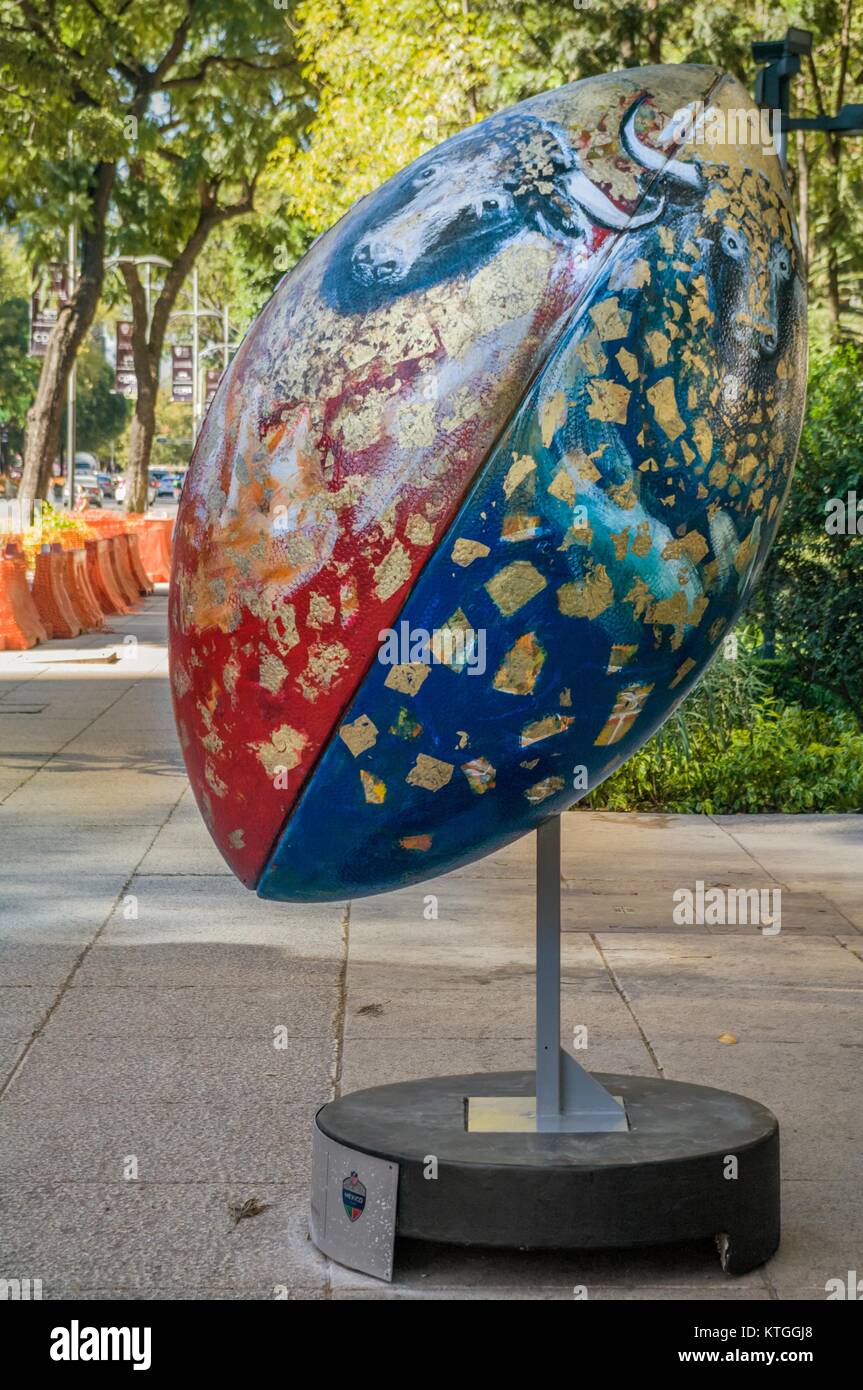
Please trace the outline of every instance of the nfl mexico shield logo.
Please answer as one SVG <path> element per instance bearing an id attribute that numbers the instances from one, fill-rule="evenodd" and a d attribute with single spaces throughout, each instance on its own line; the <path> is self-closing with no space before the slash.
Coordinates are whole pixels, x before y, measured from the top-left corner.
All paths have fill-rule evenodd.
<path id="1" fill-rule="evenodd" d="M 342 1185 L 342 1198 L 346 1214 L 352 1223 L 357 1221 L 362 1214 L 366 1201 L 366 1186 L 359 1181 L 357 1172 L 352 1171 L 349 1177 L 345 1178 Z"/>

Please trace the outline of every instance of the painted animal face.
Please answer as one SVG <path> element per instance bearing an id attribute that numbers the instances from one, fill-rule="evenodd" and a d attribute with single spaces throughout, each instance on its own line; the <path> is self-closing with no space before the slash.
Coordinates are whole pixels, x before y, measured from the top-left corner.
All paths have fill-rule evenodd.
<path id="1" fill-rule="evenodd" d="M 588 239 L 593 227 L 631 232 L 660 215 L 653 203 L 639 213 L 620 209 L 585 173 L 563 126 L 520 111 L 485 122 L 426 154 L 390 182 L 338 238 L 323 284 L 324 298 L 344 312 L 366 312 L 412 290 L 424 290 L 487 263 L 507 242 L 526 232 L 540 232 L 550 237 Z"/>

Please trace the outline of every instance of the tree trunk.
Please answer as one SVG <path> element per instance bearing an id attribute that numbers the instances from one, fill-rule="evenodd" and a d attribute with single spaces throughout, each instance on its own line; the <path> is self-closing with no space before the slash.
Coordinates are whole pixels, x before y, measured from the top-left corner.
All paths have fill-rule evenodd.
<path id="1" fill-rule="evenodd" d="M 115 176 L 115 164 L 101 163 L 94 167 L 89 190 L 90 215 L 81 237 L 81 269 L 79 281 L 69 303 L 61 308 L 56 325 L 50 337 L 42 367 L 35 400 L 28 413 L 23 466 L 19 497 L 28 504 L 46 496 L 50 481 L 52 464 L 59 450 L 62 417 L 65 406 L 68 377 L 79 349 L 95 317 L 104 277 L 105 228 L 108 205 Z"/>
<path id="2" fill-rule="evenodd" d="M 646 0 L 646 9 L 649 15 L 646 35 L 648 63 L 661 66 L 662 60 L 662 23 L 661 18 L 657 13 L 657 0 Z"/>
<path id="3" fill-rule="evenodd" d="M 156 423 L 155 411 L 157 391 L 155 380 L 146 385 L 139 376 L 135 413 L 131 422 L 126 477 L 125 509 L 129 512 L 138 513 L 146 511 L 148 503 L 148 471 Z"/>
<path id="4" fill-rule="evenodd" d="M 827 308 L 830 327 L 830 338 L 833 345 L 840 344 L 842 337 L 841 306 L 838 259 L 836 250 L 833 244 L 829 244 L 827 250 Z"/>
<path id="5" fill-rule="evenodd" d="M 134 414 L 130 427 L 129 449 L 126 470 L 125 510 L 131 513 L 146 512 L 148 503 L 148 469 L 155 429 L 155 418 L 161 345 L 154 361 L 151 345 L 147 339 L 150 331 L 146 298 L 136 267 L 121 260 L 120 265 L 132 306 L 132 347 L 137 389 Z"/>
<path id="6" fill-rule="evenodd" d="M 831 237 L 827 249 L 827 304 L 831 330 L 831 339 L 834 344 L 841 342 L 842 336 L 839 256 L 835 241 Z M 844 100 L 850 49 L 850 37 L 852 0 L 843 0 L 841 29 L 839 39 L 839 59 L 837 71 L 835 109 L 840 110 Z M 842 149 L 841 138 L 836 135 L 828 135 L 827 142 L 835 172 L 831 190 L 831 208 L 830 227 L 840 226 L 841 214 L 841 197 L 840 178 Z"/>

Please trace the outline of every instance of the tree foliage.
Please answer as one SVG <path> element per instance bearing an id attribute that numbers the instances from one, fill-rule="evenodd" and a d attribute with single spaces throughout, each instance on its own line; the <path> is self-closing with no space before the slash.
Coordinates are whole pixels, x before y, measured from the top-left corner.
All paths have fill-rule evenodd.
<path id="1" fill-rule="evenodd" d="M 288 143 L 272 159 L 267 182 L 316 233 L 326 229 L 355 201 L 422 152 L 473 121 L 545 89 L 620 67 L 669 62 L 713 63 L 737 75 L 750 92 L 756 79 L 750 44 L 756 39 L 781 36 L 789 24 L 809 28 L 814 35 L 814 64 L 805 66 L 793 94 L 797 114 L 832 112 L 843 102 L 860 101 L 863 75 L 863 12 L 849 0 L 788 0 L 742 7 L 734 0 L 680 6 L 675 0 L 591 0 L 582 7 L 544 0 L 395 0 L 383 10 L 374 0 L 301 0 L 296 12 L 297 50 L 314 96 L 314 119 L 302 151 Z M 808 134 L 790 140 L 790 174 L 810 261 L 814 335 L 819 343 L 863 335 L 863 141 Z"/>
<path id="2" fill-rule="evenodd" d="M 863 536 L 848 528 L 846 533 L 832 534 L 827 531 L 827 504 L 833 497 L 847 501 L 850 492 L 863 502 L 863 410 L 861 406 L 863 352 L 849 344 L 815 356 L 811 368 L 808 407 L 791 493 L 752 610 L 764 625 L 774 682 L 783 693 L 812 702 L 820 693 L 841 701 L 859 713 L 863 708 L 863 645 L 858 638 L 863 628 Z"/>

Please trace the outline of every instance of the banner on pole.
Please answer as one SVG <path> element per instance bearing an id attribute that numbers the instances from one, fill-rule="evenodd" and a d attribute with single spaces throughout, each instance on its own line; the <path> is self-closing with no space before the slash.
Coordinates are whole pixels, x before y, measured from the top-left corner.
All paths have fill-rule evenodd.
<path id="1" fill-rule="evenodd" d="M 68 301 L 67 286 L 67 266 L 65 262 L 53 262 L 38 273 L 39 286 L 31 296 L 30 315 L 30 328 L 28 356 L 45 357 L 49 339 L 57 320 L 60 308 Z"/>
<path id="2" fill-rule="evenodd" d="M 191 346 L 173 346 L 172 351 L 172 402 L 193 404 L 194 384 L 193 355 Z"/>
<path id="3" fill-rule="evenodd" d="M 204 408 L 205 412 L 209 407 L 215 396 L 222 373 L 222 369 L 218 367 L 206 369 Z"/>
<path id="4" fill-rule="evenodd" d="M 132 400 L 137 396 L 137 383 L 132 346 L 133 323 L 129 321 L 117 321 L 116 330 L 115 391 Z"/>

